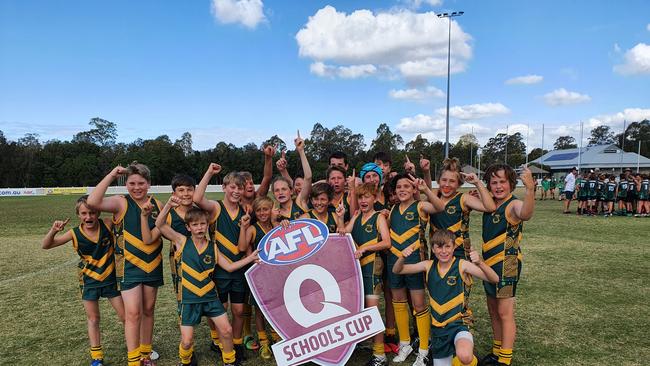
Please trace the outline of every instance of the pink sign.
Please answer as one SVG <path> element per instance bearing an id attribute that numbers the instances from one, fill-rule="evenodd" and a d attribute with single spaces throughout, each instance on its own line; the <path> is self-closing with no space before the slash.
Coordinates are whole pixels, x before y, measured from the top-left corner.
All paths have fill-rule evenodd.
<path id="1" fill-rule="evenodd" d="M 364 310 L 361 272 L 359 262 L 354 257 L 354 244 L 350 235 L 328 234 L 327 227 L 317 220 L 303 219 L 294 221 L 286 230 L 280 227 L 268 233 L 259 243 L 261 263 L 255 265 L 246 272 L 246 277 L 255 298 L 266 318 L 282 337 L 283 341 L 272 345 L 277 365 L 296 365 L 310 361 L 322 365 L 344 365 L 350 357 L 356 344 L 384 330 L 382 319 L 376 307 Z"/>

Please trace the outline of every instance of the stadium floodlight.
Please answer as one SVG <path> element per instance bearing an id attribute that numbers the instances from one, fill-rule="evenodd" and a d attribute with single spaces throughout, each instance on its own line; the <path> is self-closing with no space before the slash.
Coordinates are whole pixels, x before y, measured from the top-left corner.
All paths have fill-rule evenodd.
<path id="1" fill-rule="evenodd" d="M 463 15 L 464 11 L 455 12 L 438 14 L 436 15 L 440 18 L 448 18 L 448 50 L 447 85 L 447 90 L 446 113 L 446 124 L 445 131 L 446 129 L 445 146 L 445 158 L 448 158 L 449 154 L 449 104 L 450 96 L 449 98 L 450 82 L 450 60 L 451 38 L 451 18 Z"/>

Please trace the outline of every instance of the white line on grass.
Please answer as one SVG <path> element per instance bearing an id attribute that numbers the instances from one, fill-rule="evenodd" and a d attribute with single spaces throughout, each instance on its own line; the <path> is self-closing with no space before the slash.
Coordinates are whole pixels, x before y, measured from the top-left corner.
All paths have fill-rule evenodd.
<path id="1" fill-rule="evenodd" d="M 75 264 L 79 260 L 76 258 L 71 260 L 70 260 L 51 267 L 49 268 L 38 271 L 28 273 L 15 277 L 3 280 L 0 281 L 0 286 L 2 286 L 33 277 L 51 272 L 67 266 Z"/>

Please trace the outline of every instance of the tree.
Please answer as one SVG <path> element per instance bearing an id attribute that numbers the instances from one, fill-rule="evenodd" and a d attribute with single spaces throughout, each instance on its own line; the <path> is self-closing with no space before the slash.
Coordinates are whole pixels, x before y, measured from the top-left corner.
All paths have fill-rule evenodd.
<path id="1" fill-rule="evenodd" d="M 588 143 L 590 146 L 607 144 L 611 144 L 615 143 L 615 137 L 614 132 L 612 132 L 610 127 L 605 125 L 600 125 L 602 126 L 598 126 L 591 130 L 591 136 Z"/>
<path id="2" fill-rule="evenodd" d="M 343 126 L 338 125 L 331 129 L 326 128 L 319 123 L 316 123 L 311 131 L 310 138 L 305 141 L 305 148 L 307 156 L 313 161 L 311 169 L 315 172 L 324 172 L 327 168 L 329 162 L 327 160 L 330 154 L 337 151 L 345 153 L 348 157 L 350 167 L 356 167 L 359 162 L 365 160 L 365 143 L 362 134 L 355 134 L 349 129 Z M 293 159 L 288 159 L 289 164 L 293 166 Z"/>
<path id="3" fill-rule="evenodd" d="M 490 139 L 483 148 L 482 160 L 482 165 L 487 166 L 496 163 L 502 163 L 506 162 L 506 151 L 507 153 L 507 163 L 511 166 L 519 166 L 525 162 L 525 154 L 526 148 L 522 134 L 518 132 L 513 134 L 508 135 L 501 133 Z"/>
<path id="4" fill-rule="evenodd" d="M 94 126 L 95 128 L 78 133 L 73 137 L 73 141 L 83 141 L 88 142 L 102 146 L 111 146 L 115 144 L 117 136 L 117 127 L 115 123 L 98 117 L 90 119 L 89 125 Z"/>
<path id="5" fill-rule="evenodd" d="M 284 150 L 287 150 L 287 146 L 285 142 L 277 135 L 273 135 L 272 137 L 262 143 L 262 147 L 267 146 L 277 146 L 277 151 L 280 152 Z"/>
<path id="6" fill-rule="evenodd" d="M 381 123 L 376 131 L 377 135 L 371 144 L 370 150 L 373 152 L 377 152 L 382 151 L 388 153 L 395 151 L 404 143 L 402 138 L 399 134 L 395 134 L 390 131 L 390 129 L 386 123 Z"/>
<path id="7" fill-rule="evenodd" d="M 553 146 L 555 151 L 556 150 L 562 150 L 566 149 L 577 148 L 578 147 L 574 138 L 570 136 L 560 136 L 555 142 Z"/>
<path id="8" fill-rule="evenodd" d="M 534 148 L 528 155 L 528 160 L 529 162 L 539 158 L 548 152 L 547 150 L 544 150 L 540 148 Z"/>
<path id="9" fill-rule="evenodd" d="M 646 119 L 640 122 L 633 122 L 628 125 L 625 131 L 625 143 L 623 143 L 623 133 L 616 135 L 615 139 L 620 147 L 621 147 L 628 152 L 638 152 L 638 141 L 641 141 L 641 155 L 646 156 L 650 156 L 650 147 L 648 141 L 650 141 L 650 121 Z"/>
<path id="10" fill-rule="evenodd" d="M 450 156 L 458 158 L 462 165 L 473 165 L 470 159 L 470 155 L 472 156 L 472 160 L 476 155 L 476 151 L 480 146 L 477 139 L 475 135 L 470 133 L 460 136 L 456 144 L 450 146 Z"/>
<path id="11" fill-rule="evenodd" d="M 184 132 L 181 136 L 181 138 L 175 141 L 175 145 L 182 150 L 184 155 L 187 156 L 191 155 L 193 153 L 192 142 L 192 135 L 188 132 Z"/>
<path id="12" fill-rule="evenodd" d="M 428 153 L 431 145 L 427 139 L 418 134 L 415 139 L 409 142 L 405 145 L 405 149 L 407 153 L 411 153 L 424 154 Z"/>

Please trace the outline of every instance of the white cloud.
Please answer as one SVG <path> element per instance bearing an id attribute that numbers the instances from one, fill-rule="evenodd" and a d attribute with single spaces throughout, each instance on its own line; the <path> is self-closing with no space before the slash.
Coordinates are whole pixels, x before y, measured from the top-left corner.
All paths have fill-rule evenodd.
<path id="1" fill-rule="evenodd" d="M 621 49 L 618 43 L 615 43 L 614 45 L 614 49 L 615 53 L 620 53 L 621 51 Z"/>
<path id="2" fill-rule="evenodd" d="M 429 115 L 419 114 L 413 117 L 406 117 L 401 119 L 396 128 L 396 133 L 424 133 L 437 131 L 445 129 L 445 117 L 433 117 Z"/>
<path id="3" fill-rule="evenodd" d="M 644 43 L 640 43 L 624 53 L 624 63 L 614 66 L 613 70 L 618 73 L 624 75 L 646 74 L 650 74 L 650 46 Z"/>
<path id="4" fill-rule="evenodd" d="M 509 85 L 522 84 L 533 84 L 541 82 L 543 79 L 543 77 L 538 75 L 530 74 L 532 75 L 528 75 L 516 77 L 507 80 L 505 83 Z"/>
<path id="5" fill-rule="evenodd" d="M 336 66 L 324 64 L 323 62 L 315 62 L 310 65 L 310 71 L 314 74 L 323 77 L 338 77 L 348 79 L 353 79 L 371 76 L 377 72 L 377 68 L 371 64 L 343 66 Z"/>
<path id="6" fill-rule="evenodd" d="M 224 24 L 240 23 L 246 27 L 252 29 L 256 28 L 258 24 L 266 20 L 263 10 L 264 6 L 262 0 L 212 0 L 212 13 L 218 21 Z"/>
<path id="7" fill-rule="evenodd" d="M 564 88 L 560 88 L 553 91 L 544 95 L 543 98 L 547 105 L 554 106 L 568 105 L 588 102 L 592 99 L 589 95 L 577 93 L 577 92 L 568 91 Z"/>
<path id="8" fill-rule="evenodd" d="M 430 77 L 446 75 L 447 62 L 448 32 L 447 19 L 439 19 L 434 12 L 416 13 L 405 9 L 374 13 L 369 10 L 358 10 L 349 14 L 337 11 L 334 7 L 328 5 L 316 12 L 296 35 L 300 56 L 335 67 L 342 67 L 358 65 L 372 65 L 386 74 L 397 73 L 413 83 L 421 83 Z M 451 72 L 461 72 L 466 69 L 468 60 L 472 57 L 471 36 L 463 31 L 456 21 L 452 21 Z M 332 76 L 325 74 L 314 73 L 320 76 Z"/>
<path id="9" fill-rule="evenodd" d="M 433 98 L 441 98 L 445 96 L 444 92 L 441 90 L 432 86 L 428 86 L 428 87 L 420 89 L 416 88 L 395 90 L 396 89 L 390 90 L 389 95 L 391 98 L 401 100 L 424 101 L 429 100 Z"/>
<path id="10" fill-rule="evenodd" d="M 646 27 L 647 30 L 650 31 L 650 22 Z"/>
<path id="11" fill-rule="evenodd" d="M 406 4 L 409 8 L 417 9 L 419 8 L 423 5 L 427 5 L 433 7 L 439 6 L 442 5 L 442 0 L 403 0 L 402 2 Z"/>
<path id="12" fill-rule="evenodd" d="M 462 106 L 454 106 L 450 108 L 449 113 L 450 117 L 451 117 L 463 120 L 470 120 L 490 117 L 498 115 L 508 114 L 510 111 L 507 107 L 500 103 L 485 103 L 481 104 L 474 104 Z M 446 108 L 441 108 L 435 111 L 440 115 L 446 115 Z"/>
<path id="13" fill-rule="evenodd" d="M 514 124 L 508 125 L 496 130 L 496 133 L 507 133 L 510 135 L 517 133 L 520 133 L 525 139 L 528 134 L 529 139 L 535 135 L 534 130 L 527 124 L 518 123 Z"/>
<path id="14" fill-rule="evenodd" d="M 634 108 L 628 108 L 620 112 L 613 114 L 596 116 L 589 119 L 585 125 L 589 127 L 590 129 L 601 125 L 607 125 L 611 127 L 618 127 L 622 128 L 624 120 L 628 123 L 641 121 L 645 119 L 650 119 L 650 109 Z"/>

